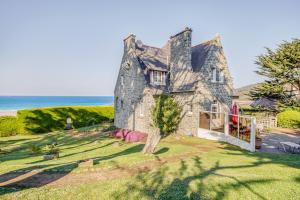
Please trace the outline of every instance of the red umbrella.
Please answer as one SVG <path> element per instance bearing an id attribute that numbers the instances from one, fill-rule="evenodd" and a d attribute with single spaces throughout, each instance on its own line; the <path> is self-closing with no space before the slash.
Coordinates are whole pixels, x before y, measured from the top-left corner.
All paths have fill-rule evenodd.
<path id="1" fill-rule="evenodd" d="M 234 103 L 231 109 L 232 119 L 233 124 L 236 125 L 238 122 L 238 107 L 236 103 Z"/>

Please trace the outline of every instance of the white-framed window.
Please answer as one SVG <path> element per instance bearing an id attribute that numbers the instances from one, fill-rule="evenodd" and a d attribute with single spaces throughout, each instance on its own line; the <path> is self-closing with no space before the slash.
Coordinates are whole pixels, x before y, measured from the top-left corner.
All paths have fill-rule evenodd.
<path id="1" fill-rule="evenodd" d="M 212 119 L 219 119 L 221 116 L 221 107 L 220 103 L 216 100 L 215 99 L 211 105 Z"/>
<path id="2" fill-rule="evenodd" d="M 217 81 L 217 77 L 216 79 L 217 75 L 217 69 L 215 68 L 213 68 L 212 73 L 212 82 L 216 82 Z"/>
<path id="3" fill-rule="evenodd" d="M 220 71 L 219 76 L 219 81 L 220 83 L 224 83 L 224 72 L 222 71 Z"/>
<path id="4" fill-rule="evenodd" d="M 158 85 L 165 85 L 166 83 L 166 72 L 158 71 L 154 71 L 156 70 L 150 72 L 150 80 L 151 84 Z"/>
<path id="5" fill-rule="evenodd" d="M 223 70 L 217 69 L 218 68 L 213 68 L 212 71 L 212 79 L 211 81 L 215 83 L 224 83 L 224 74 Z"/>
<path id="6" fill-rule="evenodd" d="M 139 106 L 139 114 L 141 117 L 144 116 L 144 104 L 143 100 L 141 100 Z"/>

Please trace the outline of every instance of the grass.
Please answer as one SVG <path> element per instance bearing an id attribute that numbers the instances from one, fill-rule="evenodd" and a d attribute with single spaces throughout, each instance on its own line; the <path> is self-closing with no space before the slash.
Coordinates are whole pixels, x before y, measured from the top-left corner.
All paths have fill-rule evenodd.
<path id="1" fill-rule="evenodd" d="M 163 139 L 160 143 L 155 155 L 142 155 L 143 144 L 137 143 L 133 144 L 123 143 L 115 145 L 119 141 L 100 134 L 92 134 L 85 131 L 81 137 L 75 137 L 62 132 L 49 133 L 44 135 L 24 136 L 15 136 L 7 138 L 0 138 L 1 144 L 6 153 L 1 155 L 0 172 L 0 185 L 3 174 L 8 174 L 17 170 L 32 169 L 37 166 L 43 169 L 67 170 L 52 180 L 35 187 L 29 186 L 24 188 L 20 187 L 0 187 L 0 199 L 110 199 L 297 199 L 300 195 L 300 155 L 294 155 L 258 153 L 251 153 L 230 145 L 197 138 L 185 137 L 178 139 L 173 136 Z M 61 152 L 59 160 L 43 161 L 40 155 L 32 155 L 27 147 L 31 144 L 42 146 L 56 139 Z M 136 168 L 146 163 L 149 169 L 131 174 L 116 176 L 117 178 L 110 177 L 96 181 L 84 181 L 89 174 L 95 173 L 95 168 L 100 173 L 106 169 L 108 173 L 116 171 L 121 172 L 127 169 Z M 74 165 L 77 160 L 94 157 L 95 165 L 90 171 L 83 170 Z M 82 183 L 61 185 L 50 184 L 65 180 L 64 175 L 72 176 L 72 174 L 80 176 Z M 166 161 L 155 167 L 149 167 L 159 159 Z"/>

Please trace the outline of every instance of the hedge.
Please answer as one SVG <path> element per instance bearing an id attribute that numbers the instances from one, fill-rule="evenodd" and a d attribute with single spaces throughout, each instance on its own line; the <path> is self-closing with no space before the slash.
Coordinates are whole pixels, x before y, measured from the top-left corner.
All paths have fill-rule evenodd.
<path id="1" fill-rule="evenodd" d="M 18 111 L 16 119 L 12 117 L 5 119 L 5 123 L 3 123 L 0 127 L 7 127 L 2 129 L 2 135 L 12 135 L 9 133 L 15 133 L 14 130 L 16 130 L 17 134 L 34 134 L 45 133 L 60 130 L 64 130 L 66 127 L 66 120 L 69 116 L 72 119 L 74 128 L 78 128 L 95 124 L 99 124 L 103 122 L 112 122 L 114 115 L 114 111 L 112 106 L 74 106 L 70 107 L 56 107 L 35 109 L 23 110 Z"/>
<path id="2" fill-rule="evenodd" d="M 277 115 L 277 122 L 279 127 L 287 128 L 300 129 L 300 112 L 296 110 L 287 110 L 282 112 Z"/>

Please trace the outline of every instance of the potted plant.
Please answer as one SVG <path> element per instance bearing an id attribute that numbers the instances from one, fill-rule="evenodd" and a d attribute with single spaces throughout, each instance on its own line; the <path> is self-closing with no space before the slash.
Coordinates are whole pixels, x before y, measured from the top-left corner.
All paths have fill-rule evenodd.
<path id="1" fill-rule="evenodd" d="M 60 151 L 58 147 L 57 148 L 55 144 L 49 144 L 51 145 L 47 145 L 48 150 L 46 154 L 43 156 L 44 160 L 50 160 L 56 158 L 56 159 L 59 158 L 59 151 Z"/>
<path id="2" fill-rule="evenodd" d="M 256 149 L 260 149 L 262 144 L 262 138 L 260 136 L 260 131 L 257 127 L 256 132 L 255 147 Z"/>

